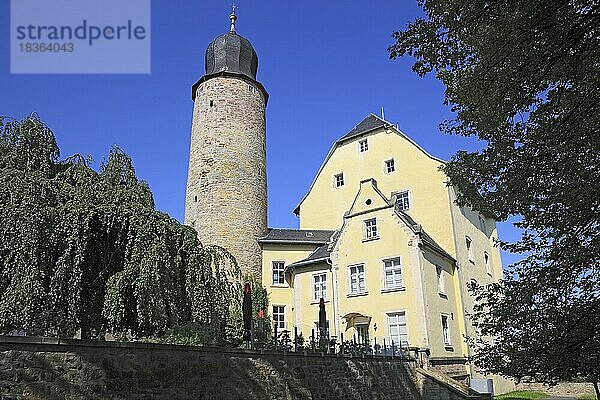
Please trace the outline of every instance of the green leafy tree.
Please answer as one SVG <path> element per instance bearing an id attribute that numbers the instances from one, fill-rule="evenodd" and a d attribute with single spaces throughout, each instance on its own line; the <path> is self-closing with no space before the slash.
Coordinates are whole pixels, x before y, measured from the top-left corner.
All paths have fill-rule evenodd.
<path id="1" fill-rule="evenodd" d="M 455 114 L 455 119 L 441 123 L 442 132 L 478 138 L 483 149 L 475 152 L 460 151 L 442 168 L 458 191 L 460 205 L 467 204 L 503 220 L 516 215 L 524 234 L 516 243 L 500 243 L 507 250 L 524 254 L 523 260 L 509 267 L 504 283 L 487 288 L 474 288 L 481 305 L 473 313 L 482 333 L 495 338 L 481 346 L 475 357 L 478 364 L 488 370 L 520 378 L 533 378 L 547 383 L 562 379 L 584 378 L 594 383 L 598 394 L 600 339 L 600 192 L 597 185 L 600 180 L 600 45 L 600 3 L 595 0 L 528 0 L 504 1 L 480 0 L 419 0 L 425 14 L 394 35 L 396 42 L 389 49 L 392 59 L 406 54 L 416 58 L 412 69 L 421 76 L 432 73 L 445 85 L 445 102 Z"/>
<path id="2" fill-rule="evenodd" d="M 155 209 L 153 198 L 147 184 L 137 178 L 130 158 L 116 146 L 97 172 L 88 167 L 86 159 L 78 155 L 62 160 L 53 133 L 35 114 L 21 121 L 0 117 L 0 332 L 22 331 L 28 334 L 71 336 L 80 331 L 83 338 L 107 332 L 124 337 L 159 337 L 182 327 L 200 327 L 201 343 L 222 343 L 228 323 L 241 305 L 240 271 L 234 258 L 223 249 L 216 247 L 202 247 L 194 231 Z"/>

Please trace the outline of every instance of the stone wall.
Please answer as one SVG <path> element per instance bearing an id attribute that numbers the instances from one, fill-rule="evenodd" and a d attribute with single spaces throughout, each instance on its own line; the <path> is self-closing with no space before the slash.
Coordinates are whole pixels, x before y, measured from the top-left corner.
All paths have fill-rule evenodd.
<path id="1" fill-rule="evenodd" d="M 354 359 L 334 356 L 292 354 L 166 345 L 29 338 L 0 337 L 0 400 L 28 399 L 71 400 L 212 399 L 390 399 L 486 399 L 470 392 L 459 384 L 431 372 L 418 369 L 399 359 L 365 358 Z"/>
<path id="2" fill-rule="evenodd" d="M 553 396 L 578 397 L 585 395 L 595 396 L 595 391 L 592 383 L 561 382 L 554 386 L 550 386 L 539 383 L 520 383 L 516 385 L 516 390 L 541 391 Z"/>

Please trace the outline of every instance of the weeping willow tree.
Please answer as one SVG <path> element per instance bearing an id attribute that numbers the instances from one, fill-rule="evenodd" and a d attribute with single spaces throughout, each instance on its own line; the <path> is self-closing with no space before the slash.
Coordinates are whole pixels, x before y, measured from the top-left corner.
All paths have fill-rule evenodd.
<path id="1" fill-rule="evenodd" d="M 19 331 L 34 335 L 73 336 L 80 331 L 83 339 L 97 333 L 107 332 L 134 337 L 159 337 L 179 326 L 192 325 L 203 329 L 203 343 L 220 343 L 230 325 L 236 325 L 241 305 L 240 272 L 234 258 L 221 248 L 202 246 L 193 230 L 155 209 L 152 193 L 147 184 L 137 178 L 130 158 L 115 146 L 97 172 L 88 166 L 89 161 L 78 155 L 62 160 L 53 132 L 34 114 L 21 121 L 0 117 L 0 333 Z"/>

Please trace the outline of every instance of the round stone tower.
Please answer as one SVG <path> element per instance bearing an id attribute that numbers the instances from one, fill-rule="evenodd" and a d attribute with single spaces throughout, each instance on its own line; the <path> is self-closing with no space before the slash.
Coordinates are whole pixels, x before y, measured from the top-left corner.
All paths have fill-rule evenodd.
<path id="1" fill-rule="evenodd" d="M 207 48 L 205 58 L 205 75 L 192 87 L 192 98 L 195 102 L 192 125 L 190 157 L 186 195 L 185 223 L 195 228 L 202 243 L 222 246 L 234 255 L 243 272 L 252 274 L 261 281 L 261 251 L 256 239 L 266 233 L 267 225 L 266 148 L 266 131 L 265 110 L 269 94 L 256 79 L 258 57 L 250 42 L 235 32 L 236 10 L 230 15 L 231 23 L 230 31 L 214 39 Z"/>

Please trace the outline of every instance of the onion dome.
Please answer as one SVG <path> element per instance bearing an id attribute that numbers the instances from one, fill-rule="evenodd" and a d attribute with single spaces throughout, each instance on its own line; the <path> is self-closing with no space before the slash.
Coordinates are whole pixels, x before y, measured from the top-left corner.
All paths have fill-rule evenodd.
<path id="1" fill-rule="evenodd" d="M 210 43 L 206 51 L 205 58 L 205 74 L 210 75 L 225 72 L 244 75 L 256 81 L 258 62 L 258 57 L 256 52 L 249 41 L 235 32 L 235 22 L 237 18 L 234 10 L 230 16 L 231 24 L 230 32 L 219 36 Z"/>

